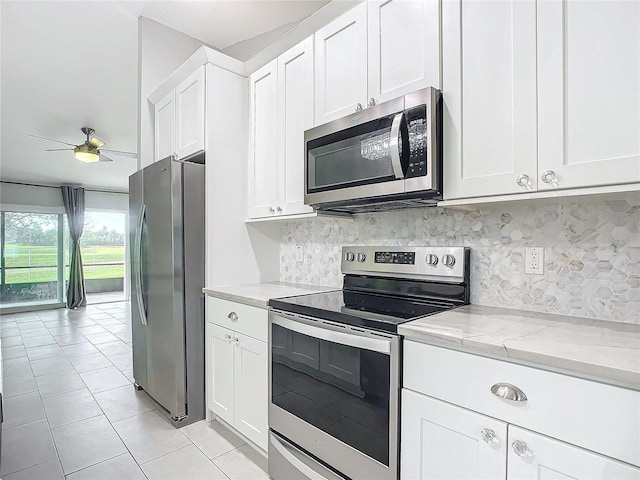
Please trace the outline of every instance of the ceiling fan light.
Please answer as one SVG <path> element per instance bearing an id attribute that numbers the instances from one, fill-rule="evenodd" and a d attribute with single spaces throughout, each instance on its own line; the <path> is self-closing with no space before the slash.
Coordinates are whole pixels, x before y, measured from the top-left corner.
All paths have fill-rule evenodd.
<path id="1" fill-rule="evenodd" d="M 99 161 L 99 154 L 97 148 L 91 148 L 86 145 L 80 145 L 75 148 L 74 151 L 75 158 L 85 163 L 93 163 Z"/>

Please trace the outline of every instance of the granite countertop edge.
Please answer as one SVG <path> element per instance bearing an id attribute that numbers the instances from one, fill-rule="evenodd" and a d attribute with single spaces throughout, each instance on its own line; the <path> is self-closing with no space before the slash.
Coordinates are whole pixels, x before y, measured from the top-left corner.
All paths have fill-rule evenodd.
<path id="1" fill-rule="evenodd" d="M 213 297 L 266 309 L 271 298 L 277 298 L 323 292 L 340 289 L 335 287 L 282 282 L 275 281 L 273 282 L 267 282 L 248 284 L 228 285 L 224 286 L 204 287 L 201 292 Z"/>
<path id="2" fill-rule="evenodd" d="M 397 329 L 405 339 L 512 362 L 640 391 L 640 325 L 501 308 L 476 305 L 469 305 L 406 323 Z"/>

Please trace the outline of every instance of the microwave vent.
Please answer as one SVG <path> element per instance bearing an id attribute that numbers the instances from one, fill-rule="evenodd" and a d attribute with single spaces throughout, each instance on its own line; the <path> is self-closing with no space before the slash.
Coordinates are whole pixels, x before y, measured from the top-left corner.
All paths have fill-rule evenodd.
<path id="1" fill-rule="evenodd" d="M 349 204 L 347 205 L 325 204 L 316 205 L 313 207 L 320 211 L 325 211 L 354 214 L 391 211 L 395 210 L 415 208 L 435 207 L 439 199 L 433 198 L 427 199 L 415 199 L 395 200 L 381 201 L 377 202 L 370 200 L 366 202 Z"/>

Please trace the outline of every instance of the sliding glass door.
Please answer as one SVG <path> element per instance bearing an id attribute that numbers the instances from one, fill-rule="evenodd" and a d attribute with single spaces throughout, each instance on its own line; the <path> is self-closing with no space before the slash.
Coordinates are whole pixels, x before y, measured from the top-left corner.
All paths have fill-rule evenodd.
<path id="1" fill-rule="evenodd" d="M 54 304 L 63 302 L 62 222 L 63 214 L 49 214 L 3 211 L 0 215 L 0 285 L 1 289 L 0 298 L 3 308 L 35 305 L 40 304 Z"/>
<path id="2" fill-rule="evenodd" d="M 125 241 L 126 215 L 122 212 L 86 211 L 83 232 L 81 239 L 81 250 L 84 268 L 85 284 L 88 304 L 93 304 L 114 301 L 125 300 L 124 282 L 125 274 Z M 68 248 L 67 250 L 66 266 L 68 270 Z"/>

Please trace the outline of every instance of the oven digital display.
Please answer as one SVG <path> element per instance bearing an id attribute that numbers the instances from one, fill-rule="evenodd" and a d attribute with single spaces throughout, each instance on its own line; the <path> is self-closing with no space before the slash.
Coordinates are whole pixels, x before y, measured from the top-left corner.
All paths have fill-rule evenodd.
<path id="1" fill-rule="evenodd" d="M 415 252 L 380 252 L 376 251 L 375 256 L 374 263 L 389 264 L 400 264 L 415 265 Z"/>

